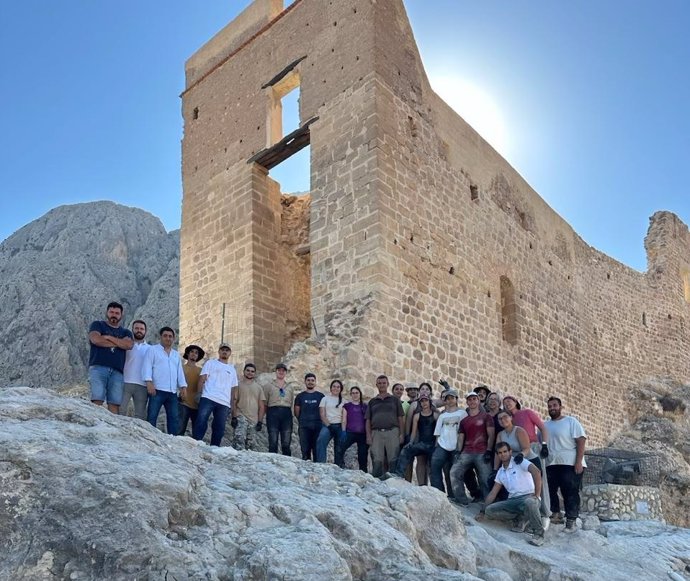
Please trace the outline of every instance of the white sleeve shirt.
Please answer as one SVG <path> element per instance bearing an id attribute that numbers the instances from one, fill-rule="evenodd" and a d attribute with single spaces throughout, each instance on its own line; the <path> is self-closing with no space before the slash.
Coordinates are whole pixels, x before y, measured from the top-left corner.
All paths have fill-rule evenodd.
<path id="1" fill-rule="evenodd" d="M 142 368 L 143 381 L 152 381 L 156 390 L 171 392 L 175 392 L 179 389 L 187 386 L 182 365 L 182 361 L 178 352 L 173 349 L 167 354 L 162 345 L 158 344 L 150 347 L 147 351 L 144 360 Z"/>
<path id="2" fill-rule="evenodd" d="M 150 344 L 144 342 L 140 343 L 135 342 L 132 349 L 126 352 L 126 360 L 123 372 L 124 382 L 127 383 L 145 386 L 145 382 L 143 378 L 143 365 L 146 354 L 150 347 Z"/>
<path id="3" fill-rule="evenodd" d="M 206 378 L 203 389 L 202 397 L 209 399 L 224 406 L 231 407 L 231 400 L 232 390 L 238 386 L 238 380 L 236 371 L 233 365 L 223 363 L 217 359 L 211 359 L 206 362 L 201 371 L 201 376 L 206 376 Z"/>

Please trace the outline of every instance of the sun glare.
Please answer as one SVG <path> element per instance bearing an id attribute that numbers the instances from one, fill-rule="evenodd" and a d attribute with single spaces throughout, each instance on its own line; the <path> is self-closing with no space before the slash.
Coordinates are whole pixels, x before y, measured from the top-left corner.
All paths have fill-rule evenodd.
<path id="1" fill-rule="evenodd" d="M 487 92 L 470 82 L 460 78 L 446 75 L 430 75 L 430 81 L 434 91 L 504 157 L 508 154 L 508 143 L 507 132 L 502 113 L 495 101 Z"/>

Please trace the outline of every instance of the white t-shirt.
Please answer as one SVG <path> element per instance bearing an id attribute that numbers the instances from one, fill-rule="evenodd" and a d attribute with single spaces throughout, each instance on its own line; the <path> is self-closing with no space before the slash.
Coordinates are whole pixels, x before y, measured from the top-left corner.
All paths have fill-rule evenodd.
<path id="1" fill-rule="evenodd" d="M 584 430 L 579 421 L 575 418 L 571 416 L 564 416 L 558 420 L 548 419 L 545 423 L 549 436 L 548 442 L 549 454 L 547 461 L 547 465 L 565 465 L 574 466 L 577 454 L 575 438 L 586 437 Z M 586 467 L 585 461 L 583 456 L 583 466 Z"/>
<path id="2" fill-rule="evenodd" d="M 461 420 L 465 418 L 467 414 L 465 410 L 460 408 L 452 412 L 443 412 L 439 417 L 436 424 L 434 435 L 439 436 L 437 444 L 447 451 L 454 451 L 457 447 L 457 436 Z"/>
<path id="3" fill-rule="evenodd" d="M 146 353 L 150 346 L 149 344 L 145 342 L 139 343 L 135 342 L 132 349 L 126 352 L 126 360 L 123 371 L 124 381 L 126 383 L 135 384 L 145 386 L 145 382 L 143 378 L 143 364 Z"/>
<path id="4" fill-rule="evenodd" d="M 508 492 L 509 498 L 529 494 L 534 494 L 535 490 L 534 481 L 532 476 L 529 472 L 529 466 L 534 464 L 525 459 L 520 464 L 516 464 L 512 458 L 507 470 L 502 466 L 498 471 L 495 480 L 504 486 Z"/>
<path id="5" fill-rule="evenodd" d="M 228 407 L 231 407 L 231 399 L 232 389 L 238 386 L 238 380 L 236 371 L 233 365 L 224 363 L 217 359 L 207 360 L 201 371 L 201 376 L 208 375 L 204 385 L 202 396 L 215 402 Z"/>
<path id="6" fill-rule="evenodd" d="M 338 408 L 339 398 L 331 395 L 325 395 L 321 400 L 319 404 L 319 408 L 325 408 L 326 417 L 329 423 L 342 423 L 342 417 L 343 403 Z"/>

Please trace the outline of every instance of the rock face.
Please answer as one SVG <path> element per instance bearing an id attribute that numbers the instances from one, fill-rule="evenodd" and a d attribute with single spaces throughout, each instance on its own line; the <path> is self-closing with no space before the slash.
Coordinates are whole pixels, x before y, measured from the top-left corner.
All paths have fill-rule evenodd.
<path id="1" fill-rule="evenodd" d="M 85 382 L 88 353 L 87 329 L 91 321 L 103 317 L 107 303 L 115 299 L 124 305 L 126 324 L 140 316 L 148 322 L 150 339 L 161 325 L 177 327 L 179 287 L 179 232 L 167 233 L 159 219 L 144 211 L 107 202 L 96 202 L 56 208 L 22 228 L 0 244 L 0 341 L 5 347 L 6 356 L 0 362 L 0 385 L 40 385 L 46 387 L 60 387 Z"/>
<path id="2" fill-rule="evenodd" d="M 611 444 L 613 447 L 640 452 L 657 454 L 659 460 L 659 476 L 658 480 L 662 493 L 662 506 L 664 517 L 670 522 L 679 526 L 690 527 L 690 386 L 667 381 L 656 380 L 647 382 L 632 392 L 628 409 L 630 428 L 617 436 Z"/>
<path id="3" fill-rule="evenodd" d="M 640 579 L 684 579 L 690 570 L 690 532 L 655 523 L 607 523 L 595 531 L 581 531 L 569 536 L 551 527 L 544 548 L 529 547 L 525 535 L 513 534 L 503 524 L 478 524 L 470 518 L 477 509 L 461 510 L 451 505 L 439 491 L 409 485 L 398 479 L 380 482 L 365 474 L 273 455 L 210 447 L 187 438 L 170 437 L 137 420 L 109 414 L 87 402 L 40 389 L 8 388 L 0 391 L 0 553 L 0 579 L 34 580 L 289 580 L 507 580 L 628 580 L 633 573 Z"/>
<path id="4" fill-rule="evenodd" d="M 331 465 L 317 465 L 275 455 L 236 451 L 231 448 L 214 449 L 187 438 L 170 438 L 141 421 L 112 415 L 86 402 L 59 396 L 47 390 L 10 388 L 0 392 L 0 531 L 0 579 L 149 579 L 153 580 L 232 579 L 342 579 L 474 579 L 476 551 L 466 538 L 465 527 L 442 493 L 405 485 L 400 491 L 357 471 L 342 471 Z"/>

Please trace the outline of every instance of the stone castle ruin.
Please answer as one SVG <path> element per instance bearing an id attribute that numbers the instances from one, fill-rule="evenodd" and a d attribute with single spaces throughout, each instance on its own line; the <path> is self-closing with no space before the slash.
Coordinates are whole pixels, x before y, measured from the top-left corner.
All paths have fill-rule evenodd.
<path id="1" fill-rule="evenodd" d="M 493 148 L 431 90 L 401 0 L 296 0 L 286 8 L 282 0 L 256 0 L 187 61 L 183 109 L 183 214 L 181 234 L 180 341 L 216 345 L 221 336 L 233 342 L 235 362 L 251 359 L 264 371 L 283 358 L 293 343 L 310 337 L 323 345 L 338 343 L 331 370 L 351 382 L 370 387 L 379 372 L 409 383 L 444 378 L 464 389 L 479 381 L 522 397 L 527 405 L 543 412 L 547 394 L 562 396 L 567 410 L 580 416 L 594 446 L 602 445 L 619 429 L 631 385 L 653 375 L 687 382 L 690 374 L 690 234 L 686 225 L 670 212 L 653 215 L 645 242 L 648 272 L 640 273 L 588 246 Z M 285 197 L 269 174 L 273 168 L 309 144 L 311 191 L 299 197 Z M 281 108 L 285 96 L 299 90 L 299 129 L 283 132 Z"/>

